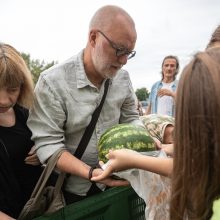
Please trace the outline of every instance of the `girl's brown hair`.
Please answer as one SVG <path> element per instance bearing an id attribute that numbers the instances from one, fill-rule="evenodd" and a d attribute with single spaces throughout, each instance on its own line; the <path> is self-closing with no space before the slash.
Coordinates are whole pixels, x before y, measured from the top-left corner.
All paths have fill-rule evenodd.
<path id="1" fill-rule="evenodd" d="M 207 46 L 207 49 L 213 47 L 217 42 L 220 43 L 220 25 L 218 26 L 217 27 L 214 31 Z"/>
<path id="2" fill-rule="evenodd" d="M 27 66 L 25 62 L 20 54 L 16 49 L 11 46 L 7 44 L 0 43 L 0 88 L 6 87 L 9 88 L 21 87 L 20 94 L 17 101 L 18 104 L 27 108 L 30 108 L 33 100 L 33 82 L 31 74 L 27 67 Z"/>
<path id="3" fill-rule="evenodd" d="M 211 214 L 213 200 L 217 198 L 220 194 L 220 105 L 220 49 L 214 48 L 205 52 L 196 54 L 193 60 L 185 68 L 182 74 L 178 87 L 176 105 L 175 138 L 174 163 L 174 168 L 172 180 L 172 191 L 170 217 L 173 220 L 185 219 L 196 219 L 201 220 L 210 218 Z"/>

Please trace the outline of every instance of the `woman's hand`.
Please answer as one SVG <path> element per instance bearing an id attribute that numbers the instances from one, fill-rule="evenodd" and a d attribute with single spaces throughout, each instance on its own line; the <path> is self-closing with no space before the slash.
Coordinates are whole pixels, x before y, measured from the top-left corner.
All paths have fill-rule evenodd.
<path id="1" fill-rule="evenodd" d="M 163 150 L 167 155 L 172 157 L 173 155 L 174 149 L 174 145 L 172 144 L 162 144 L 158 139 L 154 138 L 153 139 L 155 143 L 157 151 L 158 150 Z"/>
<path id="2" fill-rule="evenodd" d="M 174 145 L 172 144 L 162 144 L 161 147 L 162 150 L 169 156 L 173 157 L 174 147 Z"/>
<path id="3" fill-rule="evenodd" d="M 15 219 L 0 211 L 0 219 L 3 220 L 15 220 Z"/>
<path id="4" fill-rule="evenodd" d="M 28 156 L 24 159 L 26 160 L 24 160 L 26 164 L 32 165 L 37 166 L 35 165 L 40 165 L 40 162 L 38 158 L 35 150 L 35 146 L 33 146 L 28 154 Z"/>

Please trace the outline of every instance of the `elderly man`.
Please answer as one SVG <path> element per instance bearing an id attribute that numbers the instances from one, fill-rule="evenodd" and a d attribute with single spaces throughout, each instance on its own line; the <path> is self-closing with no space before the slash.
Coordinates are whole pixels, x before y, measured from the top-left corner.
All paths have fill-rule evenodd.
<path id="1" fill-rule="evenodd" d="M 121 8 L 109 5 L 101 8 L 95 13 L 90 22 L 87 46 L 80 53 L 63 63 L 53 67 L 41 74 L 35 89 L 35 103 L 29 119 L 28 124 L 33 134 L 32 138 L 35 142 L 39 159 L 43 163 L 59 148 L 64 147 L 68 150 L 62 154 L 57 163 L 57 168 L 70 174 L 66 182 L 64 194 L 67 204 L 80 200 L 88 196 L 104 190 L 106 185 L 111 186 L 125 185 L 128 182 L 107 178 L 96 185 L 89 180 L 93 177 L 96 176 L 102 171 L 98 168 L 94 169 L 98 162 L 98 158 L 97 143 L 102 133 L 108 128 L 119 123 L 130 123 L 143 125 L 139 119 L 135 101 L 135 94 L 132 87 L 128 72 L 121 69 L 129 60 L 136 55 L 134 50 L 137 36 L 134 22 L 128 13 Z M 81 159 L 76 158 L 74 154 L 82 136 L 91 119 L 93 112 L 99 104 L 104 92 L 104 85 L 107 79 L 110 79 L 109 87 L 106 98 L 94 131 L 86 149 Z"/>

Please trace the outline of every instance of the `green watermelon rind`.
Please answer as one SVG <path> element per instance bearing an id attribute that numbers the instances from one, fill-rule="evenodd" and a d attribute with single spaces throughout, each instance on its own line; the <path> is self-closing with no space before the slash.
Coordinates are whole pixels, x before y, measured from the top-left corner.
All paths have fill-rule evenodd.
<path id="1" fill-rule="evenodd" d="M 146 129 L 143 128 L 139 126 L 130 124 L 118 124 L 120 125 L 116 125 L 111 128 L 107 129 L 106 131 L 101 137 L 98 144 L 99 158 L 100 161 L 106 162 L 107 160 L 106 155 L 109 151 L 111 149 L 120 149 L 124 148 L 134 150 L 139 152 L 143 152 L 155 150 L 155 147 L 153 139 L 150 136 Z"/>
<path id="2" fill-rule="evenodd" d="M 116 137 L 121 135 L 124 136 L 126 135 L 122 132 L 125 130 L 127 131 L 127 133 L 131 130 L 133 132 L 134 132 L 134 128 L 138 129 L 136 130 L 136 134 L 139 133 L 145 135 L 146 135 L 146 134 L 150 136 L 146 129 L 145 129 L 141 127 L 136 125 L 126 124 L 119 124 L 121 125 L 116 125 L 111 128 L 107 129 L 103 135 L 101 137 L 99 143 L 99 145 L 102 145 L 103 142 L 110 137 L 113 136 L 116 138 Z M 119 132 L 120 130 L 120 134 Z"/>
<path id="3" fill-rule="evenodd" d="M 131 128 L 131 125 L 129 124 L 119 124 L 121 125 L 116 125 L 106 130 L 104 134 L 102 135 L 100 139 L 100 143 L 110 136 L 113 134 L 111 133 L 117 133 L 119 130 L 127 128 Z"/>

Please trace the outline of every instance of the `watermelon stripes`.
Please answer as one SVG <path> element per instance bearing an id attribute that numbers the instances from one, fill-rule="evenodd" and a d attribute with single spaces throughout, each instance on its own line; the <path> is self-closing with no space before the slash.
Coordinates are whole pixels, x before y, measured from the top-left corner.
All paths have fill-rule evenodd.
<path id="1" fill-rule="evenodd" d="M 118 124 L 106 130 L 101 137 L 98 144 L 99 158 L 100 161 L 101 159 L 104 163 L 107 160 L 105 156 L 109 151 L 111 149 L 123 149 L 121 148 L 131 149 L 140 152 L 155 150 L 154 146 L 154 142 L 147 131 L 147 130 L 139 126 L 130 124 Z"/>

